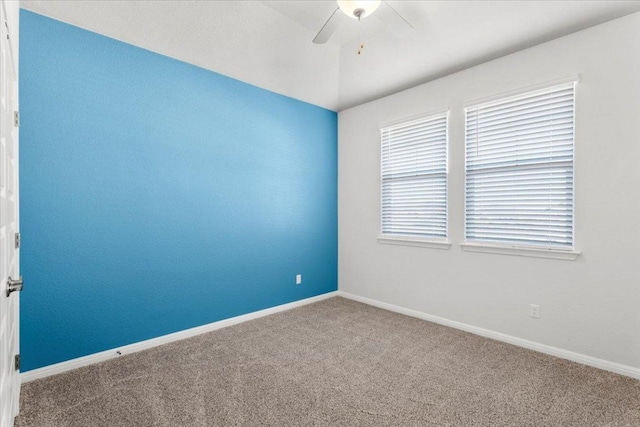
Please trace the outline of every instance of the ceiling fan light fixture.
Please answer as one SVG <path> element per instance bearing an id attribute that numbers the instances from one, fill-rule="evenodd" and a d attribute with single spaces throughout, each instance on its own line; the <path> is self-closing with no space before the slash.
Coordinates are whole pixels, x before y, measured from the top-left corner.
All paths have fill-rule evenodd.
<path id="1" fill-rule="evenodd" d="M 360 19 L 366 17 L 370 15 L 378 8 L 381 3 L 381 0 L 337 0 L 338 6 L 345 14 L 351 18 L 356 19 Z"/>

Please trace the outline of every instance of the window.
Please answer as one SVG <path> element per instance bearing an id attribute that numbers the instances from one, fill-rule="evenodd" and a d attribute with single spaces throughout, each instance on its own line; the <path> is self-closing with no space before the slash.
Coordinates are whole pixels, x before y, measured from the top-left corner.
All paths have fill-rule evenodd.
<path id="1" fill-rule="evenodd" d="M 574 186 L 574 82 L 466 108 L 466 174 L 465 235 L 467 242 L 491 242 L 519 247 L 572 250 L 574 240 L 573 220 L 574 206 L 573 198 Z"/>
<path id="2" fill-rule="evenodd" d="M 445 241 L 447 237 L 447 112 L 442 114 L 425 117 L 382 128 L 381 133 L 381 239 L 392 236 Z"/>

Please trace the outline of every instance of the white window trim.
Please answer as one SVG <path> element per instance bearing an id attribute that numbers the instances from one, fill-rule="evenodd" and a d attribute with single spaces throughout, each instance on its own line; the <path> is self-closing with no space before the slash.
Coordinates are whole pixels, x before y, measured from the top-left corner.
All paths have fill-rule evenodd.
<path id="1" fill-rule="evenodd" d="M 451 246 L 451 242 L 447 240 L 441 240 L 421 238 L 413 238 L 408 236 L 390 235 L 379 235 L 377 238 L 377 242 L 381 244 L 385 244 L 407 246 L 421 247 L 448 250 Z"/>
<path id="2" fill-rule="evenodd" d="M 470 252 L 477 252 L 497 254 L 508 255 L 554 259 L 572 261 L 576 260 L 581 253 L 573 249 L 555 249 L 544 247 L 533 247 L 514 245 L 506 245 L 494 243 L 469 242 L 459 243 L 463 251 Z"/>
<path id="3" fill-rule="evenodd" d="M 572 83 L 574 84 L 574 122 L 573 139 L 574 143 L 573 156 L 573 184 L 572 188 L 573 196 L 572 235 L 573 241 L 571 247 L 565 248 L 541 247 L 533 246 L 488 242 L 465 241 L 459 244 L 463 251 L 472 252 L 479 252 L 508 255 L 567 260 L 575 261 L 581 252 L 576 249 L 576 241 L 575 194 L 576 190 L 575 181 L 575 156 L 576 108 L 576 95 L 581 76 L 577 74 L 540 83 L 519 89 L 469 101 L 463 103 L 463 109 L 465 113 L 465 124 L 464 131 L 467 135 L 467 126 L 466 113 L 467 109 L 482 104 L 487 104 L 500 101 L 506 98 L 515 98 L 536 91 Z M 467 193 L 466 178 L 467 160 L 465 152 L 465 175 L 464 196 L 466 201 Z M 464 204 L 465 220 L 464 230 L 466 230 L 466 203 Z"/>
<path id="4" fill-rule="evenodd" d="M 452 244 L 449 240 L 449 211 L 450 207 L 449 198 L 449 167 L 450 163 L 449 152 L 449 145 L 450 108 L 445 108 L 432 111 L 428 113 L 423 113 L 404 118 L 381 123 L 378 130 L 404 123 L 437 116 L 444 115 L 446 122 L 446 126 L 445 130 L 446 134 L 446 199 L 446 211 L 445 232 L 447 237 L 444 239 L 437 239 L 426 237 L 414 237 L 403 235 L 384 234 L 380 228 L 379 234 L 376 241 L 381 244 L 386 244 L 406 246 L 422 247 L 448 250 Z M 379 197 L 380 209 L 380 220 L 382 215 L 382 196 L 381 192 Z M 382 156 L 380 156 L 380 168 L 382 168 Z M 381 220 L 380 227 L 382 228 Z"/>
<path id="5" fill-rule="evenodd" d="M 493 102 L 500 101 L 506 98 L 513 98 L 521 96 L 531 92 L 551 88 L 555 86 L 559 86 L 570 83 L 575 83 L 576 87 L 580 81 L 580 74 L 576 74 L 552 80 L 548 80 L 543 82 L 519 88 L 511 91 L 507 91 L 484 97 L 468 100 L 463 102 L 463 109 L 465 109 L 482 104 L 489 104 Z"/>
<path id="6" fill-rule="evenodd" d="M 450 112 L 450 108 L 441 108 L 425 113 L 416 114 L 411 116 L 406 117 L 383 122 L 378 125 L 379 131 L 385 128 L 392 127 L 401 124 L 418 120 L 425 118 L 437 116 L 442 115 L 446 115 L 448 116 Z"/>

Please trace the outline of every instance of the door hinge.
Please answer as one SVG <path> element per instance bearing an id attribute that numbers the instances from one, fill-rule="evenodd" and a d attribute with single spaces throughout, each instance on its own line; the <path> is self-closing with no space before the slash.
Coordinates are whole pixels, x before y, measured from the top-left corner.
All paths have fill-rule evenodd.
<path id="1" fill-rule="evenodd" d="M 15 233 L 15 248 L 18 249 L 20 248 L 21 241 L 21 237 L 19 232 L 17 233 Z"/>
<path id="2" fill-rule="evenodd" d="M 14 364 L 15 370 L 19 371 L 20 370 L 21 358 L 19 354 L 16 354 L 14 360 Z"/>
<path id="3" fill-rule="evenodd" d="M 18 111 L 14 111 L 14 125 L 15 127 L 19 127 L 20 125 L 20 116 Z"/>

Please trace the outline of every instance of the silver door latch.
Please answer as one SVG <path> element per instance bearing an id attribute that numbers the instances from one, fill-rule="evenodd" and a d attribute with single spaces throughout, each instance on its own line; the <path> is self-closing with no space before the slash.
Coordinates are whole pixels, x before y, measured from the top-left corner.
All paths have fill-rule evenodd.
<path id="1" fill-rule="evenodd" d="M 22 276 L 15 280 L 10 277 L 8 277 L 7 284 L 7 289 L 6 294 L 7 298 L 12 292 L 21 291 L 22 291 L 23 287 L 23 280 Z"/>

